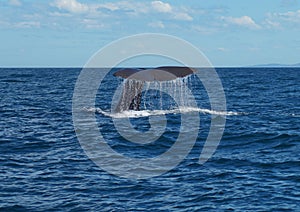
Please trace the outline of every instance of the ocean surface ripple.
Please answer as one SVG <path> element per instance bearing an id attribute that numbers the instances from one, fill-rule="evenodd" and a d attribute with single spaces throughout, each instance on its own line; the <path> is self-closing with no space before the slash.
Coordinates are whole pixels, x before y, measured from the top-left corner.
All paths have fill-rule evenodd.
<path id="1" fill-rule="evenodd" d="M 1 68 L 0 73 L 0 182 L 0 211 L 157 211 L 300 211 L 300 69 L 288 68 L 221 68 L 217 70 L 223 84 L 227 102 L 227 113 L 218 115 L 227 115 L 226 127 L 223 137 L 215 154 L 209 161 L 202 165 L 198 163 L 199 155 L 209 129 L 210 119 L 214 112 L 209 110 L 209 104 L 204 102 L 200 110 L 201 126 L 196 144 L 184 161 L 174 169 L 160 176 L 144 180 L 124 179 L 107 173 L 92 162 L 86 155 L 81 147 L 76 135 L 72 120 L 72 98 L 74 87 L 81 69 L 71 68 L 15 69 Z M 128 155 L 138 154 L 142 157 L 160 154 L 171 146 L 176 138 L 176 125 L 179 115 L 171 114 L 172 119 L 167 128 L 173 132 L 163 135 L 162 140 L 141 150 L 135 146 L 122 143 L 115 131 L 111 127 L 111 117 L 98 112 L 96 116 L 101 131 L 109 141 L 110 145 L 118 151 Z M 144 116 L 140 116 L 133 122 L 142 128 L 147 128 L 148 124 L 143 124 Z M 101 103 L 106 102 L 105 96 L 97 96 L 98 105 L 94 105 L 97 109 Z M 108 106 L 101 109 L 107 112 Z M 109 86 L 106 92 L 110 92 Z"/>

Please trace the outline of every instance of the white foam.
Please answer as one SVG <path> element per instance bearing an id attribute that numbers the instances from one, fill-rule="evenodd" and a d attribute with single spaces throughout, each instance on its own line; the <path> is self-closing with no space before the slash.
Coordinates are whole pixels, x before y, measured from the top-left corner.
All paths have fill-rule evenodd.
<path id="1" fill-rule="evenodd" d="M 226 111 L 217 111 L 206 109 L 191 107 L 181 107 L 179 108 L 167 110 L 144 110 L 136 111 L 132 110 L 115 113 L 104 111 L 99 108 L 83 108 L 84 111 L 102 114 L 113 118 L 132 118 L 145 117 L 161 115 L 172 114 L 184 113 L 197 112 L 205 114 L 217 115 L 222 116 L 234 116 L 241 115 L 245 114 L 240 112 Z"/>

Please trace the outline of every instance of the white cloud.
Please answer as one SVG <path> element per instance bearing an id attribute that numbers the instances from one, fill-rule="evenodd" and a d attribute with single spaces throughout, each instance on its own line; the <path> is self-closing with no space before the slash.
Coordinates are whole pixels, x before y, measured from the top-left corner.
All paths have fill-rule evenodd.
<path id="1" fill-rule="evenodd" d="M 182 13 L 178 12 L 180 13 L 174 13 L 174 19 L 178 20 L 191 21 L 194 19 L 188 14 L 186 13 Z"/>
<path id="2" fill-rule="evenodd" d="M 78 13 L 87 12 L 89 9 L 88 5 L 78 2 L 75 0 L 55 0 L 53 4 L 53 6 L 54 6 L 62 10 L 65 10 L 74 13 Z"/>
<path id="3" fill-rule="evenodd" d="M 0 26 L 2 26 L 10 28 L 40 28 L 41 25 L 39 21 L 26 21 L 16 22 L 12 22 L 0 21 Z"/>
<path id="4" fill-rule="evenodd" d="M 16 28 L 39 28 L 40 26 L 40 22 L 36 21 L 25 21 L 23 22 L 19 22 L 14 24 L 13 26 Z"/>
<path id="5" fill-rule="evenodd" d="M 165 28 L 165 24 L 164 26 L 163 22 L 159 21 L 155 22 L 152 22 L 147 25 L 154 28 L 160 28 L 161 29 Z"/>
<path id="6" fill-rule="evenodd" d="M 121 1 L 117 1 L 119 2 L 101 3 L 97 4 L 89 5 L 92 10 L 100 12 L 99 11 L 98 9 L 104 9 L 112 11 L 118 11 L 116 10 L 124 11 L 128 14 L 132 14 L 133 13 L 138 14 L 143 13 L 147 13 L 149 9 L 149 5 L 139 2 Z"/>
<path id="7" fill-rule="evenodd" d="M 165 3 L 161 1 L 153 1 L 152 0 L 151 5 L 155 12 L 164 13 L 170 14 L 169 15 L 171 19 L 187 21 L 191 21 L 193 20 L 192 16 L 190 16 L 187 12 L 183 11 L 182 12 L 182 8 L 173 8 L 169 3 Z"/>
<path id="8" fill-rule="evenodd" d="M 21 6 L 22 5 L 21 1 L 17 0 L 9 0 L 8 3 L 13 6 Z"/>
<path id="9" fill-rule="evenodd" d="M 264 23 L 267 28 L 276 29 L 292 28 L 296 29 L 300 27 L 300 10 L 296 10 L 298 11 L 290 11 L 283 13 L 268 13 L 264 22 Z"/>
<path id="10" fill-rule="evenodd" d="M 252 29 L 259 29 L 262 27 L 255 23 L 255 22 L 252 18 L 248 16 L 236 17 L 223 17 L 225 16 L 221 17 L 221 21 L 222 20 L 229 24 L 241 26 L 246 27 Z"/>
<path id="11" fill-rule="evenodd" d="M 68 13 L 54 12 L 50 12 L 49 14 L 50 16 L 59 17 L 68 17 L 72 16 L 72 15 Z"/>
<path id="12" fill-rule="evenodd" d="M 300 23 L 300 10 L 296 10 L 298 11 L 291 11 L 284 13 L 276 13 L 268 14 L 268 18 L 270 19 L 284 21 L 294 23 Z"/>
<path id="13" fill-rule="evenodd" d="M 81 3 L 77 0 L 55 0 L 51 5 L 61 10 L 67 11 L 71 13 L 79 13 L 88 12 L 95 15 L 104 14 L 108 12 L 104 10 L 115 11 L 119 10 L 128 15 L 134 15 L 136 16 L 142 14 L 164 13 L 168 15 L 170 19 L 189 21 L 193 20 L 192 16 L 188 14 L 188 11 L 178 7 L 173 8 L 170 4 L 161 1 L 143 2 L 119 1 L 115 2 L 91 3 Z"/>
<path id="14" fill-rule="evenodd" d="M 114 3 L 107 3 L 99 4 L 94 6 L 95 8 L 96 9 L 100 8 L 107 9 L 111 11 L 115 11 L 121 9 L 121 2 L 118 2 Z"/>
<path id="15" fill-rule="evenodd" d="M 84 19 L 81 21 L 82 25 L 83 23 L 85 27 L 91 29 L 101 29 L 105 27 L 105 25 L 97 20 L 93 19 Z"/>
<path id="16" fill-rule="evenodd" d="M 145 3 L 126 1 L 107 2 L 95 3 L 80 3 L 79 1 L 75 0 L 55 0 L 54 2 L 50 4 L 50 5 L 55 7 L 61 10 L 63 10 L 67 11 L 71 13 L 90 13 L 90 15 L 102 15 L 108 12 L 106 11 L 108 10 L 113 12 L 116 11 L 121 11 L 131 15 L 133 14 L 136 15 L 143 13 L 148 13 L 151 6 L 149 6 L 150 3 L 145 4 Z"/>
<path id="17" fill-rule="evenodd" d="M 297 23 L 300 23 L 300 10 L 296 10 L 298 11 L 291 11 L 284 13 L 275 14 L 275 16 L 277 16 L 282 19 L 286 21 Z"/>
<path id="18" fill-rule="evenodd" d="M 281 28 L 281 24 L 278 22 L 270 20 L 271 19 L 266 19 L 264 22 L 264 24 L 267 28 L 272 29 L 280 29 Z"/>
<path id="19" fill-rule="evenodd" d="M 113 2 L 97 1 L 86 3 L 82 0 L 54 0 L 50 5 L 58 9 L 58 10 L 51 13 L 50 15 L 55 17 L 80 14 L 84 14 L 82 17 L 89 19 L 101 18 L 102 20 L 111 18 L 116 21 L 120 20 L 121 22 L 127 18 L 141 18 L 146 19 L 146 23 L 149 23 L 148 26 L 158 28 L 163 28 L 165 27 L 162 22 L 162 18 L 166 20 L 171 20 L 192 21 L 193 19 L 192 15 L 193 13 L 190 9 L 178 6 L 174 7 L 169 3 L 157 0 L 146 2 L 138 2 L 131 0 L 122 0 Z M 91 24 L 88 26 L 97 26 L 97 28 L 101 28 L 101 26 Z"/>
<path id="20" fill-rule="evenodd" d="M 170 13 L 172 10 L 172 8 L 170 4 L 169 3 L 165 3 L 161 1 L 152 1 L 151 4 L 154 10 L 158 11 L 156 12 L 166 13 Z"/>
<path id="21" fill-rule="evenodd" d="M 215 28 L 204 26 L 197 25 L 193 25 L 191 28 L 198 33 L 205 35 L 208 35 L 213 34 L 217 32 L 217 29 Z"/>
<path id="22" fill-rule="evenodd" d="M 225 52 L 229 50 L 223 47 L 219 47 L 218 50 L 222 52 Z"/>

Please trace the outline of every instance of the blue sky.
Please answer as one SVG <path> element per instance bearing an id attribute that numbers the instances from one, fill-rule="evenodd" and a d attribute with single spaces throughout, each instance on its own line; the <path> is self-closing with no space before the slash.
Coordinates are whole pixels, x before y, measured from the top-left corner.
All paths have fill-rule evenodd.
<path id="1" fill-rule="evenodd" d="M 146 33 L 150 32 L 170 34 L 185 39 L 201 50 L 209 59 L 214 66 L 245 66 L 257 64 L 277 63 L 292 64 L 300 62 L 300 0 L 169 0 L 156 1 L 146 0 L 135 1 L 131 0 L 85 0 L 47 0 L 43 1 L 23 0 L 1 0 L 0 5 L 0 67 L 82 67 L 95 52 L 108 43 L 122 37 L 138 33 Z"/>

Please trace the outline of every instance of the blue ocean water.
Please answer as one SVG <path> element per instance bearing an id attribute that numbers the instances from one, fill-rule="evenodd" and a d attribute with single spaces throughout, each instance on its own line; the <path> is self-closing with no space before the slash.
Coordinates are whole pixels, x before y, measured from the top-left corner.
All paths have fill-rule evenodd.
<path id="1" fill-rule="evenodd" d="M 51 68 L 35 69 L 9 69 L 1 68 L 0 74 L 0 211 L 83 211 L 87 210 L 100 211 L 235 211 L 300 211 L 300 69 L 292 68 L 219 68 L 217 71 L 223 84 L 227 103 L 227 110 L 234 114 L 226 117 L 226 128 L 219 146 L 213 157 L 203 165 L 198 164 L 198 159 L 209 128 L 210 114 L 201 113 L 201 127 L 196 144 L 184 161 L 174 169 L 160 176 L 142 180 L 122 178 L 109 174 L 93 163 L 86 155 L 81 147 L 76 135 L 72 120 L 72 98 L 75 84 L 81 70 L 70 68 L 55 69 Z M 176 136 L 177 123 L 180 118 L 178 114 L 169 114 L 168 129 L 174 129 L 168 134 L 164 134 L 159 141 L 142 149 L 129 143 L 122 143 L 122 139 L 112 128 L 111 118 L 97 113 L 97 119 L 100 129 L 109 144 L 118 151 L 130 155 L 132 151 L 140 157 L 158 155 L 167 150 L 173 143 Z M 108 95 L 97 95 L 97 103 L 104 106 L 103 110 L 109 108 L 108 100 L 114 83 L 102 84 Z M 147 118 L 141 117 L 131 121 L 142 129 L 148 127 Z M 209 107 L 207 100 L 203 102 L 203 107 Z"/>

